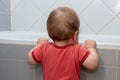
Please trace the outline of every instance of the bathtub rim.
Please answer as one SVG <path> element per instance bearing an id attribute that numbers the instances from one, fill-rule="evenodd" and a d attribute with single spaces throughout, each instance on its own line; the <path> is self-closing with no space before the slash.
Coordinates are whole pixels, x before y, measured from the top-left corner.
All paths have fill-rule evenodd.
<path id="1" fill-rule="evenodd" d="M 47 34 L 48 33 L 44 33 L 32 32 L 26 32 L 22 31 L 22 32 L 21 31 L 17 32 L 19 31 L 15 32 L 17 31 L 12 32 L 14 31 L 3 31 L 1 32 L 0 30 L 0 44 L 8 44 L 23 45 L 36 45 L 36 42 L 39 37 L 42 37 L 40 35 L 41 33 L 43 38 L 44 37 L 49 38 Z M 87 34 L 80 34 L 79 37 L 80 41 L 79 39 L 79 43 L 83 45 L 85 40 L 88 39 L 92 39 L 96 40 L 97 44 L 97 48 L 108 49 L 120 49 L 120 42 L 119 41 L 117 42 L 115 41 L 116 39 L 120 40 L 119 36 L 115 35 L 111 37 L 111 35 L 101 35 Z M 23 36 L 25 33 L 27 37 L 27 35 L 30 36 L 35 36 L 36 34 L 36 36 L 33 40 L 32 38 L 30 39 L 23 39 L 19 38 L 18 40 L 18 38 L 16 39 L 13 35 L 13 38 L 9 38 L 7 35 L 7 34 L 11 35 L 9 34 L 11 34 L 17 33 L 15 34 L 19 33 L 19 34 L 22 33 Z M 113 42 L 107 42 L 107 40 L 106 39 L 108 38 L 112 40 L 113 40 Z M 103 41 L 100 41 L 100 39 L 103 39 Z M 6 34 L 6 37 L 3 35 Z M 104 42 L 105 40 L 106 42 Z M 30 35 L 31 34 L 33 35 Z"/>

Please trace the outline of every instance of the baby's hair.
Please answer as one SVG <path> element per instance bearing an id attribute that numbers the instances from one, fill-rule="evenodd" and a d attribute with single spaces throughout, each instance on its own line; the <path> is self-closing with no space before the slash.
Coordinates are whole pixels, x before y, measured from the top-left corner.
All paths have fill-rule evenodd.
<path id="1" fill-rule="evenodd" d="M 79 31 L 79 26 L 80 24 L 79 19 L 76 13 L 73 9 L 66 7 L 60 7 L 56 9 L 51 12 L 48 18 L 47 23 L 47 30 L 50 37 L 51 38 L 54 40 L 58 41 L 67 40 L 71 38 L 72 36 L 73 38 L 74 33 L 77 31 Z"/>

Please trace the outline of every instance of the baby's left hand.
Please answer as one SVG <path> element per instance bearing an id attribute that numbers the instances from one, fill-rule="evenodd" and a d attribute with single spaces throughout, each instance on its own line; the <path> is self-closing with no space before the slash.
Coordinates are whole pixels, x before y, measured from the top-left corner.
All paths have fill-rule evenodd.
<path id="1" fill-rule="evenodd" d="M 88 49 L 89 48 L 96 48 L 96 41 L 92 40 L 85 40 L 85 44 L 84 47 Z"/>
<path id="2" fill-rule="evenodd" d="M 50 40 L 47 38 L 40 38 L 37 40 L 37 44 L 42 44 L 48 42 Z"/>

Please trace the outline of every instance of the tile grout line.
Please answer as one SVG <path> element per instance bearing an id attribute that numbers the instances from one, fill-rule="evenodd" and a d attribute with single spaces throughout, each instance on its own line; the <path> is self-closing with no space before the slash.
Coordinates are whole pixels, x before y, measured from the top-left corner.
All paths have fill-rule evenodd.
<path id="1" fill-rule="evenodd" d="M 116 69 L 116 80 L 119 80 L 117 79 L 118 75 L 117 68 Z"/>
<path id="2" fill-rule="evenodd" d="M 118 49 L 116 49 L 116 68 L 118 65 Z"/>
<path id="3" fill-rule="evenodd" d="M 21 59 L 13 58 L 0 58 L 0 60 L 10 60 L 21 61 L 26 61 L 26 59 L 22 59 L 21 57 Z"/>
<path id="4" fill-rule="evenodd" d="M 116 68 L 116 65 L 98 65 L 101 67 L 109 67 Z"/>
<path id="5" fill-rule="evenodd" d="M 117 72 L 118 64 L 118 49 L 116 49 L 116 80 L 119 80 L 117 79 L 118 77 L 118 70 Z"/>
<path id="6" fill-rule="evenodd" d="M 105 50 L 115 50 L 117 49 L 109 48 L 98 48 L 96 49 Z"/>
<path id="7" fill-rule="evenodd" d="M 35 66 L 33 66 L 33 80 L 35 80 Z"/>

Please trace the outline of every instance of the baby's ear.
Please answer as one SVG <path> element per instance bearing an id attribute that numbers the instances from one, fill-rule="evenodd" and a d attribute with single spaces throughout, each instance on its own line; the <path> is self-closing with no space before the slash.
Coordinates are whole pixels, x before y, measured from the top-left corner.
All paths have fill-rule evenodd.
<path id="1" fill-rule="evenodd" d="M 73 38 L 74 41 L 78 43 L 78 33 L 80 32 L 76 31 L 75 32 Z"/>

